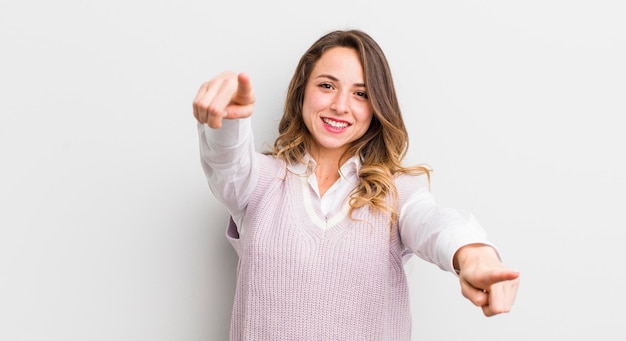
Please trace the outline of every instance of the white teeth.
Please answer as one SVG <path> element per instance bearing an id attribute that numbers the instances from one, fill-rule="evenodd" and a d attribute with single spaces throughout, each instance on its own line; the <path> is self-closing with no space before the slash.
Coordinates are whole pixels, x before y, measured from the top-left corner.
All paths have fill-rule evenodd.
<path id="1" fill-rule="evenodd" d="M 331 127 L 340 128 L 344 128 L 348 126 L 348 124 L 344 122 L 338 122 L 325 118 L 321 119 L 327 124 L 333 126 Z"/>

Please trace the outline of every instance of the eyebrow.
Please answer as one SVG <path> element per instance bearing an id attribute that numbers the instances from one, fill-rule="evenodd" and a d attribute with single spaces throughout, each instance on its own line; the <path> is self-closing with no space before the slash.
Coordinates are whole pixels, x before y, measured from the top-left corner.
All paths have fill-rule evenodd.
<path id="1" fill-rule="evenodd" d="M 339 79 L 332 75 L 328 74 L 321 74 L 317 76 L 316 75 L 315 79 L 322 78 L 327 78 L 334 81 L 339 81 Z M 366 84 L 364 83 L 355 83 L 354 86 L 361 87 L 366 87 Z"/>

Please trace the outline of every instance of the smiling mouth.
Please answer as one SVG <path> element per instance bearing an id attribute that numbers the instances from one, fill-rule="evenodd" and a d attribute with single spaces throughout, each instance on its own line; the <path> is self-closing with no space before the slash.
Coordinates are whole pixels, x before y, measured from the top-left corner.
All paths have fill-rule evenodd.
<path id="1" fill-rule="evenodd" d="M 346 122 L 342 122 L 333 120 L 325 117 L 322 117 L 322 121 L 326 124 L 334 128 L 336 128 L 340 129 L 348 127 L 350 124 Z"/>

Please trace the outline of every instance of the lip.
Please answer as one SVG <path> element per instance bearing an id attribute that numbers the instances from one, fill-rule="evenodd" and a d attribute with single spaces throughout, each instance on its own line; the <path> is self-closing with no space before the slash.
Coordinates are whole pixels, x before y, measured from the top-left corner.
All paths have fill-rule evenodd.
<path id="1" fill-rule="evenodd" d="M 349 122 L 344 120 L 336 119 L 332 117 L 321 117 L 321 121 L 323 126 L 328 132 L 335 133 L 340 133 L 344 131 L 349 128 L 352 124 Z M 336 127 L 326 122 L 330 121 L 338 123 L 345 124 L 345 127 Z"/>
<path id="2" fill-rule="evenodd" d="M 321 118 L 324 123 L 326 123 L 325 120 L 333 121 L 339 123 L 344 123 L 348 125 L 348 126 L 353 125 L 349 122 L 344 120 L 338 119 L 332 117 L 322 116 Z"/>

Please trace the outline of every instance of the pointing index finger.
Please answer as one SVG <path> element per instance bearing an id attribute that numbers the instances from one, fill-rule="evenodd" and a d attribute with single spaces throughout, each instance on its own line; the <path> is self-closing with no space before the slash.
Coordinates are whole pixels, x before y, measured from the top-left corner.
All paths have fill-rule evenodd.
<path id="1" fill-rule="evenodd" d="M 491 282 L 491 284 L 495 284 L 500 282 L 512 280 L 517 279 L 519 276 L 519 272 L 507 270 L 505 271 L 500 271 L 494 272 L 490 274 L 489 279 Z"/>
<path id="2" fill-rule="evenodd" d="M 247 105 L 253 103 L 255 100 L 253 89 L 250 80 L 249 76 L 245 73 L 239 73 L 237 79 L 237 90 L 235 95 L 233 99 L 233 102 L 239 105 Z"/>

